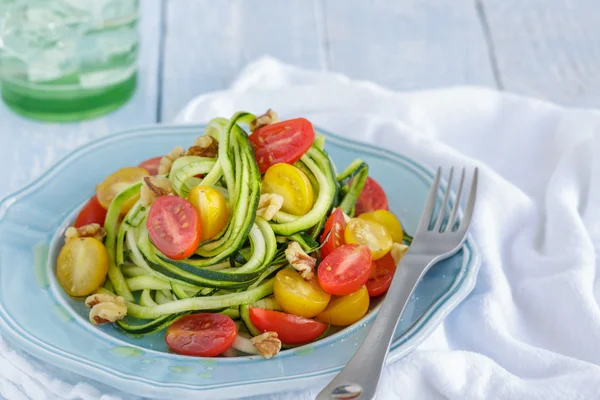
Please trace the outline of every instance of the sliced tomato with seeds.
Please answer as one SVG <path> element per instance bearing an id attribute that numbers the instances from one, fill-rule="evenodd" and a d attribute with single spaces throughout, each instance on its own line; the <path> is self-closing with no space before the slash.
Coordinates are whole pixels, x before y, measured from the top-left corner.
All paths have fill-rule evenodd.
<path id="1" fill-rule="evenodd" d="M 320 239 L 322 245 L 321 250 L 322 259 L 326 257 L 337 248 L 345 244 L 344 239 L 344 232 L 346 227 L 345 218 L 342 210 L 338 206 L 328 218 L 326 222 L 325 227 Z"/>
<path id="2" fill-rule="evenodd" d="M 200 313 L 182 317 L 169 326 L 165 335 L 165 340 L 170 349 L 176 353 L 190 356 L 213 357 L 219 355 L 231 347 L 237 335 L 237 328 L 235 322 L 229 317 L 223 314 Z"/>
<path id="3" fill-rule="evenodd" d="M 158 173 L 158 169 L 162 156 L 151 158 L 149 159 L 144 161 L 138 165 L 138 167 L 146 169 L 151 176 L 156 176 Z"/>
<path id="4" fill-rule="evenodd" d="M 318 268 L 318 280 L 323 290 L 330 294 L 340 296 L 348 295 L 356 291 L 367 282 L 370 274 L 372 260 L 371 251 L 367 246 L 354 244 L 349 244 L 337 248 L 322 261 Z"/>
<path id="5" fill-rule="evenodd" d="M 162 196 L 155 200 L 150 209 L 146 224 L 150 238 L 155 246 L 166 256 L 172 259 L 182 259 L 191 256 L 197 248 L 200 241 L 201 233 L 200 218 L 198 213 L 192 204 L 188 201 L 180 197 L 174 196 Z"/>
<path id="6" fill-rule="evenodd" d="M 323 334 L 327 329 L 327 324 L 310 319 L 287 313 L 253 307 L 249 307 L 249 316 L 252 323 L 260 332 L 276 332 L 282 343 L 290 345 L 303 344 L 313 341 Z"/>
<path id="7" fill-rule="evenodd" d="M 374 260 L 371 268 L 371 272 L 368 281 L 365 283 L 370 297 L 375 297 L 384 294 L 389 289 L 396 269 L 396 264 L 391 254 L 389 253 L 377 260 Z"/>
<path id="8" fill-rule="evenodd" d="M 355 208 L 355 217 L 363 213 L 381 209 L 385 210 L 389 209 L 387 197 L 383 189 L 375 180 L 368 176 L 366 182 L 357 200 Z"/>
<path id="9" fill-rule="evenodd" d="M 75 220 L 74 227 L 77 228 L 93 223 L 96 223 L 102 226 L 104 226 L 107 210 L 100 204 L 96 195 L 93 195 L 83 207 Z"/>
<path id="10" fill-rule="evenodd" d="M 270 166 L 279 163 L 285 163 L 292 164 L 299 160 L 311 147 L 315 139 L 315 132 L 311 123 L 307 120 L 303 118 L 296 118 L 264 126 L 258 129 L 248 137 L 254 149 L 257 162 L 261 173 L 265 173 Z"/>

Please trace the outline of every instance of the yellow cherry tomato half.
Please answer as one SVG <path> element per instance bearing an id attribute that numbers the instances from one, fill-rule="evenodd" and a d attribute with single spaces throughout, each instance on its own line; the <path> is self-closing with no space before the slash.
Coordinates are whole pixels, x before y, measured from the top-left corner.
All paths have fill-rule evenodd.
<path id="1" fill-rule="evenodd" d="M 149 176 L 149 172 L 146 169 L 137 167 L 127 167 L 118 170 L 110 175 L 102 182 L 96 186 L 96 192 L 99 203 L 101 204 L 103 208 L 108 209 L 112 201 L 117 194 L 129 186 L 142 180 L 144 176 Z M 135 196 L 124 204 L 120 215 L 125 215 L 134 204 L 138 200 L 139 196 Z"/>
<path id="2" fill-rule="evenodd" d="M 292 165 L 284 163 L 279 163 L 273 165 L 266 170 L 262 184 L 262 192 L 281 195 L 284 199 L 282 210 L 287 213 L 295 215 L 303 215 L 311 210 L 314 202 L 313 189 L 309 180 L 305 174 L 299 169 Z"/>
<path id="3" fill-rule="evenodd" d="M 376 260 L 382 257 L 391 249 L 393 242 L 391 236 L 384 227 L 384 226 L 377 222 L 366 219 L 353 218 L 348 223 L 345 229 L 344 236 L 345 242 L 348 244 L 353 244 L 366 245 L 371 251 L 373 260 Z"/>
<path id="4" fill-rule="evenodd" d="M 200 241 L 203 241 L 211 239 L 218 235 L 227 225 L 229 218 L 229 211 L 227 206 L 227 202 L 222 194 L 217 190 L 208 186 L 197 186 L 192 189 L 188 197 L 188 201 L 192 204 L 199 214 L 200 218 L 202 232 Z"/>
<path id="5" fill-rule="evenodd" d="M 325 323 L 330 323 L 335 326 L 345 326 L 350 325 L 358 321 L 367 313 L 370 301 L 367 288 L 363 285 L 358 291 L 345 296 L 339 296 L 332 297 L 329 304 L 326 309 L 317 316 L 318 320 Z"/>
<path id="6" fill-rule="evenodd" d="M 394 243 L 403 243 L 403 230 L 401 225 L 399 221 L 394 214 L 387 210 L 377 210 L 375 211 L 369 212 L 361 214 L 358 218 L 363 219 L 374 221 L 379 223 L 384 226 L 384 227 L 390 235 Z"/>
<path id="7" fill-rule="evenodd" d="M 59 283 L 70 296 L 78 297 L 90 295 L 96 291 L 103 283 L 106 277 L 108 269 L 108 256 L 105 247 L 101 242 L 94 238 L 88 237 L 68 240 L 61 250 L 57 259 L 56 272 L 57 279 Z"/>
<path id="8" fill-rule="evenodd" d="M 306 281 L 294 270 L 287 268 L 278 272 L 274 281 L 274 295 L 277 302 L 285 312 L 307 318 L 311 318 L 317 315 L 327 307 L 331 296 L 321 288 L 316 277 L 310 281 Z"/>

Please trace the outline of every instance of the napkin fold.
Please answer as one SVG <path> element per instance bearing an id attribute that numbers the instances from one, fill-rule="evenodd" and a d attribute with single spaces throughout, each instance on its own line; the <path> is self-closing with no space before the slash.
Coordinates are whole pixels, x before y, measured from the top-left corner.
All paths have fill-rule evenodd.
<path id="1" fill-rule="evenodd" d="M 600 287 L 597 254 L 600 244 L 600 113 L 594 110 L 568 109 L 537 100 L 475 87 L 461 87 L 405 93 L 392 92 L 368 82 L 354 81 L 340 74 L 306 70 L 290 66 L 271 58 L 261 58 L 246 67 L 228 90 L 202 95 L 191 101 L 176 117 L 177 123 L 200 123 L 216 116 L 229 116 L 240 109 L 260 113 L 271 107 L 283 118 L 302 116 L 329 131 L 394 150 L 429 166 L 479 166 L 480 182 L 472 230 L 483 260 L 475 289 L 414 352 L 385 368 L 378 399 L 556 399 L 564 400 L 597 398 L 600 392 Z M 130 395 L 45 364 L 8 345 L 0 337 L 0 395 L 8 399 L 132 399 Z M 278 400 L 314 398 L 321 388 L 316 386 L 302 392 L 286 393 L 255 398 Z"/>

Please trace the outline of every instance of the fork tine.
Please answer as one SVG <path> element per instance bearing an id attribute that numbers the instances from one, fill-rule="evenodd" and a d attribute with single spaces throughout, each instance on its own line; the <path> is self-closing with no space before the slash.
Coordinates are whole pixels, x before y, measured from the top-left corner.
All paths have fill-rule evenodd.
<path id="1" fill-rule="evenodd" d="M 436 175 L 430 189 L 426 203 L 420 218 L 416 233 L 429 230 L 428 229 L 435 206 L 441 173 L 441 167 L 438 167 Z"/>
<path id="2" fill-rule="evenodd" d="M 477 189 L 478 175 L 478 168 L 475 168 L 473 175 L 469 197 L 467 203 L 464 214 L 459 227 L 458 232 L 465 234 L 469 227 L 471 218 L 474 210 Z"/>
<path id="3" fill-rule="evenodd" d="M 448 180 L 445 194 L 434 226 L 433 231 L 440 231 L 441 226 L 446 212 L 447 204 L 451 190 L 453 175 L 454 167 L 451 167 Z"/>
<path id="4" fill-rule="evenodd" d="M 465 174 L 465 169 L 463 166 L 462 170 L 458 188 L 454 204 L 444 232 L 449 231 L 451 232 L 456 221 L 458 209 L 460 208 L 460 201 L 464 182 Z"/>

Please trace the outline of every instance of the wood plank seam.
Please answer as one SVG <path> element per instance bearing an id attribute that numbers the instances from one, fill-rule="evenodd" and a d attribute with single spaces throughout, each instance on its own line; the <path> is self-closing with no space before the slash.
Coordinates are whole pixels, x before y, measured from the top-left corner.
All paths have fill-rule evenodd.
<path id="1" fill-rule="evenodd" d="M 156 111 L 156 122 L 159 123 L 162 121 L 162 116 L 163 88 L 162 84 L 164 74 L 165 54 L 165 43 L 167 19 L 167 14 L 168 10 L 167 3 L 168 0 L 160 0 L 159 34 L 158 49 L 157 81 Z"/>
<path id="2" fill-rule="evenodd" d="M 481 0 L 474 0 L 477 13 L 488 49 L 488 53 L 493 74 L 496 84 L 499 90 L 504 90 L 504 86 L 497 61 L 496 52 L 492 36 L 490 27 L 485 10 L 485 6 Z"/>
<path id="3" fill-rule="evenodd" d="M 325 0 L 314 0 L 315 17 L 317 25 L 318 33 L 320 40 L 320 59 L 321 69 L 325 70 L 329 70 L 331 65 L 331 58 L 330 45 L 328 33 L 327 19 L 325 7 L 324 2 Z"/>

